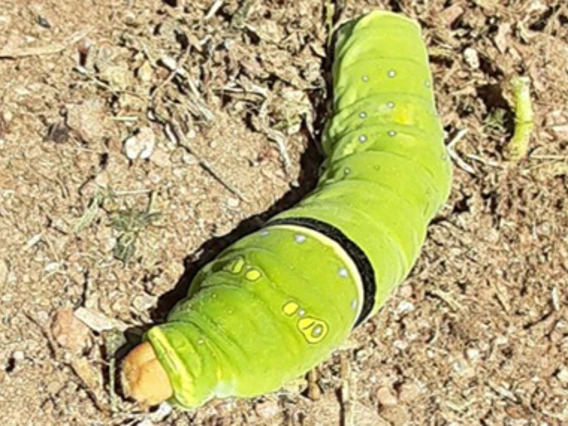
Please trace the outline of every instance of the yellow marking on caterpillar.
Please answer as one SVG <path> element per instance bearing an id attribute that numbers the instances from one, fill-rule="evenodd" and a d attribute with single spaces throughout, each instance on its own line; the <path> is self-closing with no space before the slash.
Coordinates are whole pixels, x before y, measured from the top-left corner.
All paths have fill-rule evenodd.
<path id="1" fill-rule="evenodd" d="M 328 326 L 324 321 L 311 317 L 304 317 L 299 320 L 297 325 L 299 330 L 306 340 L 310 343 L 319 343 L 326 335 L 328 331 Z"/>
<path id="2" fill-rule="evenodd" d="M 242 270 L 245 264 L 245 260 L 241 255 L 230 262 L 226 267 L 226 269 L 230 272 L 234 274 L 239 274 Z"/>
<path id="3" fill-rule="evenodd" d="M 288 302 L 288 303 L 284 305 L 282 309 L 285 315 L 290 316 L 292 315 L 298 310 L 299 306 L 297 303 L 293 302 Z"/>
<path id="4" fill-rule="evenodd" d="M 404 125 L 418 125 L 415 121 L 416 116 L 413 112 L 411 108 L 405 105 L 404 107 L 398 106 L 393 113 L 392 117 L 393 121 L 397 124 Z"/>
<path id="5" fill-rule="evenodd" d="M 357 319 L 363 306 L 363 295 L 364 293 L 362 279 L 353 260 L 345 250 L 345 249 L 332 239 L 316 231 L 296 225 L 276 225 L 271 228 L 280 229 L 287 229 L 298 233 L 302 233 L 309 237 L 326 245 L 332 249 L 334 253 L 341 261 L 344 264 L 350 278 L 354 281 L 357 291 L 357 298 L 356 309 L 353 321 Z M 303 316 L 306 312 L 302 308 L 298 313 L 299 316 Z"/>
<path id="6" fill-rule="evenodd" d="M 247 280 L 254 281 L 258 280 L 261 276 L 261 272 L 255 269 L 250 269 L 245 275 L 245 277 Z"/>

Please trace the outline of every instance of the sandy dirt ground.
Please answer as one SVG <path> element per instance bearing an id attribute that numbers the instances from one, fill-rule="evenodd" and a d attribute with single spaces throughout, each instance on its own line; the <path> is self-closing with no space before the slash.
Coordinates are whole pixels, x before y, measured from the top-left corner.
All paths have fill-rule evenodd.
<path id="1" fill-rule="evenodd" d="M 541 425 L 568 425 L 568 245 L 566 241 L 568 178 L 568 10 L 561 0 L 434 0 L 348 1 L 332 10 L 328 1 L 98 0 L 1 0 L 0 5 L 0 424 L 5 425 Z M 317 143 L 326 114 L 329 24 L 375 8 L 400 11 L 420 20 L 430 53 L 437 99 L 456 171 L 451 198 L 429 229 L 428 241 L 413 272 L 378 315 L 356 331 L 347 345 L 309 375 L 279 392 L 252 400 L 213 401 L 195 412 L 173 411 L 167 404 L 147 410 L 122 399 L 115 374 L 126 340 L 132 343 L 151 322 L 162 321 L 198 266 L 271 215 L 293 205 L 314 186 L 321 157 Z M 516 76 L 530 77 L 536 128 L 525 156 L 518 164 L 506 160 L 505 151 L 514 129 L 511 81 Z"/>

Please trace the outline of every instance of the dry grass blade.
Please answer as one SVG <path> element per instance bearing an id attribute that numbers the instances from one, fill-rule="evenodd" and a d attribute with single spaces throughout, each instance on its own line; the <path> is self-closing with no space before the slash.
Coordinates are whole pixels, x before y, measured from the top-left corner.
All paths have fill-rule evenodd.
<path id="1" fill-rule="evenodd" d="M 212 18 L 223 5 L 224 4 L 224 0 L 215 0 L 209 8 L 209 9 L 207 13 L 204 18 L 205 22 L 206 21 Z"/>
<path id="2" fill-rule="evenodd" d="M 82 30 L 75 33 L 62 42 L 39 47 L 17 48 L 12 49 L 10 48 L 5 48 L 4 50 L 0 50 L 0 59 L 14 59 L 32 56 L 55 54 L 60 52 L 84 38 L 92 29 L 85 29 L 87 30 Z"/>
<path id="3" fill-rule="evenodd" d="M 109 369 L 108 374 L 109 383 L 107 384 L 108 388 L 110 407 L 112 412 L 118 412 L 120 400 L 118 398 L 115 390 L 116 386 L 116 379 L 118 358 L 120 354 L 118 353 L 121 347 L 126 343 L 126 339 L 123 333 L 120 330 L 115 329 L 103 332 L 103 336 L 105 344 L 106 360 Z"/>
<path id="4" fill-rule="evenodd" d="M 102 193 L 98 192 L 91 200 L 90 204 L 81 217 L 74 226 L 73 229 L 75 233 L 79 232 L 83 229 L 89 226 L 95 219 L 98 213 L 100 207 L 104 201 L 105 197 Z"/>
<path id="5" fill-rule="evenodd" d="M 230 184 L 225 181 L 213 168 L 210 164 L 193 150 L 181 131 L 179 126 L 175 121 L 166 120 L 164 124 L 164 129 L 166 134 L 171 141 L 185 149 L 197 159 L 201 167 L 205 170 L 224 187 L 243 201 L 248 203 L 248 199 L 239 191 Z"/>
<path id="6" fill-rule="evenodd" d="M 447 150 L 449 155 L 455 161 L 458 166 L 470 174 L 475 175 L 474 169 L 468 164 L 458 155 L 454 149 L 458 142 L 463 139 L 463 138 L 467 133 L 467 129 L 460 129 L 457 133 L 447 146 Z"/>

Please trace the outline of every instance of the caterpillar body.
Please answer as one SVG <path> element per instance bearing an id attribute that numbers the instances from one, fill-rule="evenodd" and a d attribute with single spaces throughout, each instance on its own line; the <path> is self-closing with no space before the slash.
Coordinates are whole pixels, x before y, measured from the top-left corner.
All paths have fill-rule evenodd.
<path id="1" fill-rule="evenodd" d="M 329 357 L 332 351 L 340 346 L 353 328 L 377 312 L 395 287 L 404 280 L 414 264 L 426 237 L 427 225 L 448 198 L 451 184 L 451 167 L 446 154 L 441 123 L 436 111 L 427 54 L 418 23 L 401 15 L 382 11 L 375 11 L 346 23 L 338 30 L 333 68 L 334 110 L 325 127 L 322 144 L 326 157 L 316 189 L 296 206 L 274 217 L 261 229 L 236 242 L 200 271 L 191 284 L 188 296 L 173 308 L 166 323 L 154 326 L 146 334 L 144 362 L 136 362 L 136 348 L 125 361 L 125 379 L 136 399 L 145 399 L 136 382 L 151 369 L 161 370 L 161 378 L 171 389 L 166 396 L 183 408 L 198 407 L 213 398 L 251 397 L 278 390 L 284 383 L 301 375 Z"/>

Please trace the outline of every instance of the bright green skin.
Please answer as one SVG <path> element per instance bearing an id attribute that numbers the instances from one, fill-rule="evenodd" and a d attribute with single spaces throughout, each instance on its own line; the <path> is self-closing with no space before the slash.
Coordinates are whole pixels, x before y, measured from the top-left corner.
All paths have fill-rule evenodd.
<path id="1" fill-rule="evenodd" d="M 323 146 L 327 156 L 317 189 L 295 207 L 273 218 L 309 217 L 333 225 L 364 251 L 374 269 L 377 289 L 373 314 L 382 306 L 394 288 L 405 279 L 417 258 L 425 238 L 427 225 L 448 197 L 451 183 L 451 170 L 444 145 L 441 124 L 436 112 L 427 55 L 418 24 L 404 17 L 386 12 L 373 12 L 343 26 L 339 31 L 335 50 L 334 79 L 334 112 L 325 129 Z M 323 235 L 296 227 L 269 224 L 265 229 L 247 236 L 228 248 L 215 260 L 202 269 L 192 283 L 189 295 L 172 310 L 167 323 L 153 327 L 147 335 L 168 375 L 174 390 L 173 402 L 185 408 L 197 407 L 214 397 L 250 397 L 277 390 L 286 382 L 299 376 L 327 358 L 346 338 L 357 319 L 362 302 L 359 275 L 344 252 Z"/>

